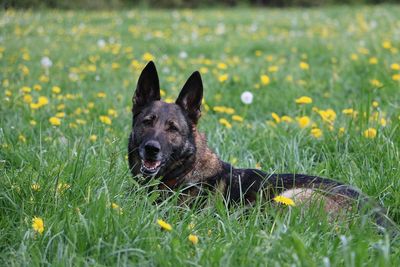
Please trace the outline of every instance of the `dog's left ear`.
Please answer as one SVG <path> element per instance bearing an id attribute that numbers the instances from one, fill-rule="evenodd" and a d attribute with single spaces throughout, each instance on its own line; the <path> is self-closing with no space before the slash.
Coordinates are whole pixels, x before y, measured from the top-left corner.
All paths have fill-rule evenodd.
<path id="1" fill-rule="evenodd" d="M 203 94 L 203 86 L 201 77 L 200 73 L 196 70 L 189 78 L 186 82 L 181 91 L 175 103 L 181 107 L 187 114 L 193 124 L 197 124 L 198 121 L 201 115 L 201 110 L 200 110 L 202 102 Z"/>

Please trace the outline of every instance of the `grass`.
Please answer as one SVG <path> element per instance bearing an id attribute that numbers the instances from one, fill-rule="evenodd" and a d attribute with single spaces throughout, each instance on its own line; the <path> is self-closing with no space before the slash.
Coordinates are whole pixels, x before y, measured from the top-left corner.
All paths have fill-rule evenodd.
<path id="1" fill-rule="evenodd" d="M 131 129 L 131 99 L 139 73 L 147 61 L 153 58 L 158 68 L 165 100 L 173 100 L 191 73 L 200 68 L 204 82 L 205 102 L 199 128 L 207 134 L 210 146 L 225 160 L 241 167 L 259 167 L 269 172 L 298 172 L 329 177 L 356 186 L 388 209 L 390 217 L 400 222 L 400 111 L 399 76 L 400 52 L 398 6 L 360 7 L 332 7 L 320 9 L 250 9 L 182 11 L 143 11 L 139 10 L 92 12 L 47 10 L 39 11 L 9 11 L 1 13 L 0 52 L 0 259 L 1 265 L 68 265 L 214 266 L 400 266 L 400 248 L 398 239 L 379 233 L 364 216 L 355 216 L 351 220 L 332 223 L 317 208 L 304 211 L 297 207 L 285 207 L 274 204 L 258 204 L 253 207 L 227 207 L 223 200 L 209 195 L 207 207 L 191 209 L 176 205 L 176 195 L 155 205 L 156 193 L 148 194 L 145 188 L 139 187 L 128 171 L 126 156 L 127 137 Z M 242 103 L 239 96 L 245 91 L 251 91 L 255 98 L 249 106 Z M 32 228 L 33 217 L 43 218 L 44 228 L 41 234 Z M 162 219 L 172 225 L 172 231 L 161 231 L 157 219 Z M 312 97 L 312 104 L 296 104 L 295 100 L 302 96 Z M 41 60 L 46 57 L 52 61 L 51 68 L 42 67 Z M 189 234 L 196 234 L 200 241 L 193 245 L 188 239 Z M 300 128 L 299 119 L 306 116 L 312 121 Z M 48 120 L 52 117 L 59 118 L 60 125 L 54 126 Z M 239 115 L 244 122 L 233 121 L 232 115 Z M 267 75 L 270 81 L 262 83 L 261 75 Z M 364 133 L 370 127 L 377 135 Z M 225 118 L 229 124 L 221 125 L 220 118 Z M 352 109 L 351 114 L 344 114 L 343 109 Z"/>

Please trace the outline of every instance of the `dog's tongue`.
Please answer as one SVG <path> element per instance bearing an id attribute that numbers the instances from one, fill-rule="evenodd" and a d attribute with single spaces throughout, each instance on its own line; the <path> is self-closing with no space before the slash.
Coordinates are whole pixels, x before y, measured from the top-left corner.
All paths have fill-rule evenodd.
<path id="1" fill-rule="evenodd" d="M 144 160 L 144 164 L 146 167 L 146 168 L 150 169 L 154 169 L 158 167 L 160 165 L 161 161 L 152 161 Z"/>

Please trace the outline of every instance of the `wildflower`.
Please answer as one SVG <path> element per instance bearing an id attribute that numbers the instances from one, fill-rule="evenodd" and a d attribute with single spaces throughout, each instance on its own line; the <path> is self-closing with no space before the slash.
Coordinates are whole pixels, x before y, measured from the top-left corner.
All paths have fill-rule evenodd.
<path id="1" fill-rule="evenodd" d="M 294 120 L 289 116 L 285 115 L 281 117 L 281 121 L 283 122 L 290 123 Z"/>
<path id="2" fill-rule="evenodd" d="M 373 107 L 377 108 L 379 105 L 380 104 L 376 101 L 373 101 L 372 104 Z"/>
<path id="3" fill-rule="evenodd" d="M 50 68 L 52 65 L 53 64 L 49 57 L 45 56 L 47 57 L 43 57 L 41 60 L 41 63 L 42 67 L 46 68 Z"/>
<path id="4" fill-rule="evenodd" d="M 95 66 L 97 65 L 91 64 L 90 63 L 87 67 L 87 70 L 90 72 L 96 72 L 97 67 Z"/>
<path id="5" fill-rule="evenodd" d="M 243 117 L 242 117 L 238 115 L 233 115 L 232 118 L 232 120 L 239 122 L 243 122 L 244 121 Z"/>
<path id="6" fill-rule="evenodd" d="M 226 64 L 221 62 L 222 63 L 218 63 L 217 65 L 217 68 L 224 70 L 227 69 L 227 65 Z"/>
<path id="7" fill-rule="evenodd" d="M 21 141 L 23 143 L 27 142 L 26 141 L 26 137 L 24 135 L 20 134 L 18 137 L 19 141 Z"/>
<path id="8" fill-rule="evenodd" d="M 396 74 L 392 75 L 392 80 L 396 81 L 400 81 L 400 74 Z"/>
<path id="9" fill-rule="evenodd" d="M 354 111 L 353 110 L 352 108 L 347 108 L 349 109 L 343 109 L 342 112 L 343 114 L 348 115 L 352 115 Z"/>
<path id="10" fill-rule="evenodd" d="M 205 74 L 208 73 L 208 68 L 206 67 L 201 67 L 199 70 L 201 74 Z"/>
<path id="11" fill-rule="evenodd" d="M 393 70 L 400 70 L 400 64 L 394 63 L 390 65 L 390 68 Z"/>
<path id="12" fill-rule="evenodd" d="M 309 68 L 309 64 L 305 62 L 301 61 L 303 62 L 300 62 L 299 67 L 303 70 L 308 70 Z"/>
<path id="13" fill-rule="evenodd" d="M 43 83 L 45 83 L 49 82 L 49 77 L 45 75 L 41 75 L 39 78 L 39 81 Z"/>
<path id="14" fill-rule="evenodd" d="M 117 113 L 116 110 L 112 109 L 108 109 L 108 115 L 112 116 L 117 117 Z"/>
<path id="15" fill-rule="evenodd" d="M 227 81 L 229 76 L 227 75 L 229 74 L 221 74 L 223 75 L 219 75 L 218 78 L 219 82 L 223 83 L 223 82 Z"/>
<path id="16" fill-rule="evenodd" d="M 253 94 L 251 92 L 247 91 L 246 91 L 242 93 L 241 96 L 241 101 L 245 104 L 251 104 L 253 101 Z"/>
<path id="17" fill-rule="evenodd" d="M 331 109 L 326 109 L 328 110 L 319 110 L 318 113 L 324 121 L 331 124 L 335 121 L 336 117 L 336 113 L 335 111 Z"/>
<path id="18" fill-rule="evenodd" d="M 170 231 L 172 230 L 172 226 L 168 223 L 161 219 L 158 219 L 157 222 L 159 226 L 160 226 L 162 230 Z"/>
<path id="19" fill-rule="evenodd" d="M 33 99 L 31 95 L 27 94 L 23 96 L 23 101 L 28 104 L 32 103 Z"/>
<path id="20" fill-rule="evenodd" d="M 122 214 L 123 212 L 122 208 L 117 204 L 114 202 L 111 204 L 111 208 L 116 211 L 119 213 L 117 214 Z"/>
<path id="21" fill-rule="evenodd" d="M 12 96 L 12 92 L 9 90 L 5 90 L 5 96 L 9 97 Z"/>
<path id="22" fill-rule="evenodd" d="M 65 116 L 65 112 L 57 112 L 55 116 L 55 117 L 60 118 L 66 117 Z"/>
<path id="23" fill-rule="evenodd" d="M 61 124 L 61 120 L 59 118 L 55 117 L 51 117 L 50 119 L 49 117 L 49 121 L 51 125 L 56 126 L 60 126 Z"/>
<path id="24" fill-rule="evenodd" d="M 36 183 L 34 183 L 31 185 L 31 189 L 34 191 L 39 191 L 40 189 L 40 185 Z"/>
<path id="25" fill-rule="evenodd" d="M 371 85 L 375 86 L 376 87 L 382 87 L 383 85 L 380 81 L 376 79 L 371 79 L 373 80 L 370 80 Z"/>
<path id="26" fill-rule="evenodd" d="M 345 128 L 344 127 L 340 127 L 338 133 L 339 137 L 342 136 L 345 132 Z"/>
<path id="27" fill-rule="evenodd" d="M 392 46 L 391 42 L 386 40 L 386 42 L 385 40 L 382 44 L 382 46 L 384 49 L 388 49 L 392 48 Z"/>
<path id="28" fill-rule="evenodd" d="M 294 101 L 298 104 L 308 104 L 312 103 L 312 98 L 305 96 L 303 96 L 299 98 Z"/>
<path id="29" fill-rule="evenodd" d="M 283 204 L 289 206 L 295 206 L 295 204 L 293 200 L 287 197 L 282 196 L 278 195 L 280 196 L 273 197 L 275 198 L 273 199 L 275 202 Z"/>
<path id="30" fill-rule="evenodd" d="M 153 61 L 155 59 L 153 55 L 151 53 L 145 52 L 147 53 L 143 54 L 142 59 L 145 61 Z"/>
<path id="31" fill-rule="evenodd" d="M 111 125 L 112 121 L 111 120 L 108 116 L 99 116 L 100 121 L 105 124 L 110 125 Z"/>
<path id="32" fill-rule="evenodd" d="M 59 194 L 63 194 L 66 190 L 70 188 L 70 185 L 66 183 L 61 182 L 57 184 L 57 193 Z"/>
<path id="33" fill-rule="evenodd" d="M 369 59 L 369 63 L 372 65 L 374 65 L 378 63 L 378 59 L 376 57 L 372 57 Z"/>
<path id="34" fill-rule="evenodd" d="M 272 111 L 271 115 L 273 119 L 274 119 L 276 123 L 280 123 L 281 121 L 281 119 L 278 114 L 277 114 L 273 112 Z"/>
<path id="35" fill-rule="evenodd" d="M 220 118 L 219 121 L 219 123 L 223 125 L 229 129 L 233 127 L 232 126 L 230 122 L 226 119 L 224 118 Z"/>
<path id="36" fill-rule="evenodd" d="M 380 121 L 380 125 L 384 127 L 387 125 L 387 122 L 385 118 L 381 118 Z"/>
<path id="37" fill-rule="evenodd" d="M 105 98 L 106 97 L 106 93 L 102 92 L 99 92 L 97 95 L 98 98 Z"/>
<path id="38" fill-rule="evenodd" d="M 112 69 L 115 70 L 120 68 L 120 64 L 118 63 L 113 62 L 111 66 Z"/>
<path id="39" fill-rule="evenodd" d="M 311 122 L 310 118 L 307 116 L 303 116 L 299 118 L 298 117 L 297 121 L 300 127 L 300 128 L 304 128 L 308 126 Z"/>
<path id="40" fill-rule="evenodd" d="M 34 90 L 37 91 L 41 91 L 42 90 L 42 86 L 38 84 L 35 84 L 33 87 Z"/>
<path id="41" fill-rule="evenodd" d="M 317 128 L 313 128 L 312 130 L 311 128 L 311 135 L 315 137 L 316 138 L 320 138 L 323 134 L 321 129 Z"/>
<path id="42" fill-rule="evenodd" d="M 365 133 L 363 134 L 365 138 L 367 138 L 372 139 L 376 137 L 377 131 L 375 128 L 369 128 L 363 132 Z"/>
<path id="43" fill-rule="evenodd" d="M 270 73 L 276 72 L 280 69 L 279 68 L 278 66 L 271 66 L 269 67 L 268 68 L 268 72 L 272 72 Z"/>
<path id="44" fill-rule="evenodd" d="M 32 220 L 32 227 L 34 231 L 40 233 L 38 234 L 42 234 L 44 231 L 44 222 L 42 218 L 38 217 L 34 217 Z"/>
<path id="45" fill-rule="evenodd" d="M 197 244 L 199 240 L 198 236 L 194 235 L 195 234 L 191 234 L 188 236 L 188 240 L 194 245 L 195 245 Z"/>
<path id="46" fill-rule="evenodd" d="M 30 125 L 35 126 L 37 123 L 35 120 L 30 120 Z"/>
<path id="47" fill-rule="evenodd" d="M 270 79 L 268 75 L 261 75 L 260 78 L 261 84 L 264 85 L 268 85 L 270 83 Z"/>
<path id="48" fill-rule="evenodd" d="M 61 92 L 61 88 L 57 86 L 53 86 L 52 88 L 52 92 L 55 94 L 59 94 Z"/>
<path id="49" fill-rule="evenodd" d="M 25 93 L 30 93 L 31 92 L 31 88 L 27 86 L 23 86 L 21 89 L 22 92 Z"/>
<path id="50" fill-rule="evenodd" d="M 358 55 L 354 53 L 352 54 L 351 55 L 351 60 L 355 61 L 358 60 Z"/>
<path id="51" fill-rule="evenodd" d="M 48 104 L 49 102 L 48 98 L 44 96 L 40 96 L 38 100 L 38 105 L 43 106 Z"/>
<path id="52" fill-rule="evenodd" d="M 93 142 L 95 142 L 97 140 L 97 136 L 95 135 L 90 135 L 89 140 Z"/>

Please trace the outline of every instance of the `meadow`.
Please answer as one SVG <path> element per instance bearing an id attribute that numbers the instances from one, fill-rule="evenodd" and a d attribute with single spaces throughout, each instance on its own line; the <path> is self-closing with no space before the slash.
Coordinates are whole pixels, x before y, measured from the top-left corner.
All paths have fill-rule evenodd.
<path id="1" fill-rule="evenodd" d="M 386 208 L 393 221 L 400 222 L 400 10 L 400 6 L 383 5 L 372 7 L 333 7 L 310 9 L 251 9 L 173 10 L 79 11 L 42 10 L 38 11 L 0 11 L 0 265 L 5 266 L 110 266 L 114 265 L 163 266 L 400 266 L 400 239 L 379 233 L 368 216 L 355 214 L 351 219 L 332 222 L 318 209 L 303 210 L 299 207 L 272 203 L 259 203 L 253 207 L 228 207 L 221 197 L 209 196 L 206 206 L 194 208 L 177 205 L 177 196 L 156 204 L 157 192 L 149 192 L 130 175 L 127 163 L 127 139 L 131 129 L 131 101 L 138 76 L 148 60 L 154 60 L 159 72 L 163 99 L 173 102 L 188 76 L 197 69 L 201 72 L 205 91 L 203 113 L 199 127 L 207 135 L 209 144 L 222 159 L 240 167 L 259 168 L 271 173 L 294 172 L 329 177 L 357 187 Z"/>

